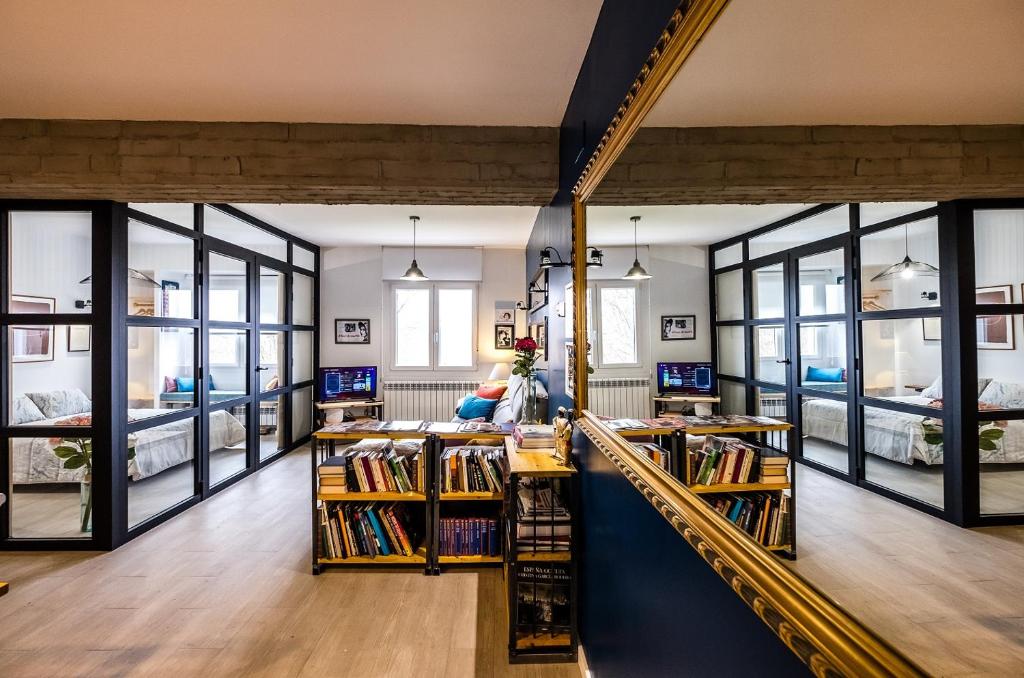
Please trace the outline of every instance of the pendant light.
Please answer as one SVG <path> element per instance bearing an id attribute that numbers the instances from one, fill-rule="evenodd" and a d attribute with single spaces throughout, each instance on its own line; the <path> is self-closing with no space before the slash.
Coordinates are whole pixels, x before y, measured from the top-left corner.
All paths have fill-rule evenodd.
<path id="1" fill-rule="evenodd" d="M 878 281 L 889 280 L 897 278 L 910 279 L 916 276 L 938 276 L 939 270 L 935 267 L 927 263 L 912 260 L 909 256 L 909 224 L 905 224 L 905 256 L 903 260 L 890 266 L 878 274 L 871 278 L 871 281 Z"/>
<path id="2" fill-rule="evenodd" d="M 404 281 L 424 281 L 429 279 L 419 267 L 416 258 L 416 232 L 419 216 L 411 216 L 408 218 L 412 221 L 413 227 L 413 256 L 411 265 L 400 279 Z"/>
<path id="3" fill-rule="evenodd" d="M 633 265 L 622 278 L 626 280 L 646 280 L 652 277 L 641 265 L 638 258 L 638 242 L 637 235 L 638 223 L 641 217 L 639 216 L 634 216 L 630 218 L 634 226 L 634 249 L 635 257 Z"/>

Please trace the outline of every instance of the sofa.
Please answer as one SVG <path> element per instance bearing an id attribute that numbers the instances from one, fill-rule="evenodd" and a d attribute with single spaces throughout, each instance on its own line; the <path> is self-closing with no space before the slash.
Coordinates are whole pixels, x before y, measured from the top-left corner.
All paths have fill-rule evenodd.
<path id="1" fill-rule="evenodd" d="M 511 375 L 507 383 L 507 387 L 504 393 L 498 400 L 497 404 L 489 421 L 496 423 L 518 423 L 522 420 L 524 404 L 526 399 L 526 383 L 523 377 L 516 375 Z M 546 413 L 548 394 L 543 384 L 538 379 L 537 383 L 537 395 L 539 411 Z M 465 401 L 471 394 L 466 394 L 456 403 L 455 414 L 451 421 L 462 423 L 470 420 L 459 416 L 459 411 Z"/>

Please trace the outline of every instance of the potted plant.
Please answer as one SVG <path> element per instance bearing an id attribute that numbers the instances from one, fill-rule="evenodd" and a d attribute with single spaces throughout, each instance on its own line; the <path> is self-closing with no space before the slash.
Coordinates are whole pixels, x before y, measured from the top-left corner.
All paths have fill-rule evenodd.
<path id="1" fill-rule="evenodd" d="M 63 468 L 68 470 L 85 469 L 85 473 L 80 484 L 80 511 L 81 529 L 83 533 L 92 531 L 92 473 L 93 467 L 92 440 L 88 438 L 56 438 L 49 441 L 54 444 L 53 453 L 63 461 Z M 91 425 L 91 417 L 83 416 L 68 419 L 60 422 L 61 425 L 78 426 L 86 426 Z M 129 464 L 135 457 L 135 448 L 131 445 L 128 449 L 128 458 Z"/>

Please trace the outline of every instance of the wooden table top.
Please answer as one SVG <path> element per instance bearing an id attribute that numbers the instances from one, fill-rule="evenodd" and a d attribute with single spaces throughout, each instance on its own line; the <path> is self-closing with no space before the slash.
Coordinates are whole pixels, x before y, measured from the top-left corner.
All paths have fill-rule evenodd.
<path id="1" fill-rule="evenodd" d="M 0 582 L 0 596 L 4 595 L 8 592 L 9 588 L 9 584 L 5 582 Z"/>

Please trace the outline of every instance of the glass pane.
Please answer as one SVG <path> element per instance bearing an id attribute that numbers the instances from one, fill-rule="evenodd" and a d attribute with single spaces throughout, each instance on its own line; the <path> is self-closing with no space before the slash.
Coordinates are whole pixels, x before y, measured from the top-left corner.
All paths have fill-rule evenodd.
<path id="1" fill-rule="evenodd" d="M 722 268 L 742 262 L 742 243 L 737 243 L 728 247 L 722 249 L 715 252 L 714 259 L 716 269 Z"/>
<path id="2" fill-rule="evenodd" d="M 819 390 L 846 394 L 848 387 L 846 340 L 846 323 L 841 321 L 823 323 L 803 323 L 799 325 L 800 353 L 800 382 L 802 386 Z"/>
<path id="3" fill-rule="evenodd" d="M 777 253 L 795 246 L 809 243 L 843 233 L 849 232 L 850 227 L 848 205 L 841 206 L 750 239 L 748 246 L 748 255 L 750 259 Z"/>
<path id="4" fill-rule="evenodd" d="M 206 381 L 212 403 L 239 397 L 246 394 L 247 382 L 247 332 L 243 330 L 210 330 L 208 337 L 210 370 Z"/>
<path id="5" fill-rule="evenodd" d="M 313 379 L 313 333 L 306 331 L 298 331 L 292 333 L 293 346 L 292 383 L 299 383 Z"/>
<path id="6" fill-rule="evenodd" d="M 72 425 L 65 420 L 81 415 L 91 415 L 92 403 L 91 379 L 92 375 L 91 347 L 91 328 L 87 326 L 48 325 L 44 326 L 9 326 L 10 413 L 10 425 Z"/>
<path id="7" fill-rule="evenodd" d="M 300 440 L 312 431 L 312 386 L 296 390 L 291 394 L 292 404 L 292 434 L 293 442 Z"/>
<path id="8" fill-rule="evenodd" d="M 753 301 L 754 317 L 758 319 L 781 318 L 785 315 L 785 289 L 782 264 L 777 264 L 752 271 Z"/>
<path id="9" fill-rule="evenodd" d="M 735 270 L 730 272 L 716 275 L 715 281 L 716 289 L 716 314 L 717 320 L 744 320 L 744 306 L 743 271 Z"/>
<path id="10" fill-rule="evenodd" d="M 759 387 L 755 387 L 755 415 L 769 417 L 783 421 L 790 421 L 788 414 L 786 395 L 783 390 Z M 765 441 L 768 446 L 783 450 L 788 449 L 789 432 L 783 431 L 776 431 L 765 434 Z"/>
<path id="11" fill-rule="evenodd" d="M 799 315 L 809 315 L 839 314 L 845 312 L 845 292 L 844 249 L 838 249 L 811 256 L 800 258 L 798 262 L 799 288 Z"/>
<path id="12" fill-rule="evenodd" d="M 69 431 L 65 438 L 9 438 L 11 478 L 9 504 L 10 536 L 14 538 L 91 538 L 91 484 L 83 483 L 88 477 L 84 466 L 75 467 L 86 457 L 91 458 L 91 439 L 79 438 Z M 66 459 L 59 458 L 53 451 L 58 446 L 70 448 L 74 453 Z"/>
<path id="13" fill-rule="evenodd" d="M 975 279 L 977 287 L 1001 286 L 1024 278 L 1024 210 L 975 210 L 974 216 L 975 258 Z M 1024 293 L 1019 299 L 1024 301 Z M 1023 288 L 1016 292 L 1024 292 Z"/>
<path id="14" fill-rule="evenodd" d="M 287 261 L 287 242 L 279 237 L 209 206 L 204 206 L 204 232 L 217 238 L 282 261 Z"/>
<path id="15" fill-rule="evenodd" d="M 1016 336 L 1024 327 L 1024 316 L 1018 315 L 986 316 L 977 318 L 979 397 L 979 410 L 1024 410 L 1024 363 L 1016 346 Z"/>
<path id="16" fill-rule="evenodd" d="M 908 319 L 862 321 L 862 327 L 864 395 L 883 398 L 916 405 L 928 405 L 931 401 L 942 399 L 941 377 L 941 341 L 937 333 L 937 319 L 912 318 Z"/>
<path id="17" fill-rule="evenodd" d="M 128 517 L 129 527 L 133 527 L 192 497 L 195 493 L 195 417 L 139 431 L 128 436 L 128 446 L 130 457 L 133 452 L 135 457 L 130 459 L 128 469 Z"/>
<path id="18" fill-rule="evenodd" d="M 193 318 L 194 261 L 195 256 L 193 240 L 131 219 L 128 225 L 128 264 L 129 268 L 128 289 L 128 315 L 151 317 Z"/>
<path id="19" fill-rule="evenodd" d="M 196 405 L 194 345 L 195 330 L 190 328 L 130 327 L 128 329 L 128 404 L 130 421 L 165 414 L 167 409 L 191 408 Z"/>
<path id="20" fill-rule="evenodd" d="M 247 417 L 247 407 L 243 404 L 231 408 L 210 412 L 208 431 L 210 458 L 210 484 L 215 485 L 247 469 L 247 435 L 246 431 Z"/>
<path id="21" fill-rule="evenodd" d="M 861 306 L 863 311 L 873 311 L 940 306 L 938 267 L 938 222 L 935 217 L 887 229 L 864 237 L 860 239 L 862 292 Z M 907 257 L 911 260 L 908 269 L 901 265 Z"/>
<path id="22" fill-rule="evenodd" d="M 895 202 L 891 203 L 860 203 L 860 227 L 867 226 L 908 214 L 937 206 L 936 202 Z"/>
<path id="23" fill-rule="evenodd" d="M 260 267 L 260 322 L 267 324 L 285 324 L 284 281 L 284 274 L 273 269 L 265 267 Z"/>
<path id="24" fill-rule="evenodd" d="M 807 396 L 800 396 L 801 410 L 801 420 L 800 443 L 803 457 L 845 473 L 849 471 L 848 459 L 849 443 L 847 402 Z"/>
<path id="25" fill-rule="evenodd" d="M 313 278 L 299 273 L 294 273 L 292 277 L 293 283 L 293 318 L 292 323 L 298 325 L 314 325 L 314 307 Z"/>
<path id="26" fill-rule="evenodd" d="M 746 377 L 744 336 L 746 329 L 742 327 L 726 326 L 719 326 L 718 331 L 718 371 L 723 374 L 741 377 Z"/>
<path id="27" fill-rule="evenodd" d="M 285 359 L 285 332 L 268 332 L 260 332 L 259 363 L 258 379 L 260 392 L 276 389 L 283 385 L 281 379 L 282 369 Z"/>
<path id="28" fill-rule="evenodd" d="M 742 384 L 724 380 L 719 380 L 720 410 L 722 414 L 746 414 L 746 387 Z"/>
<path id="29" fill-rule="evenodd" d="M 284 438 L 284 431 L 279 419 L 281 413 L 285 411 L 287 396 L 282 395 L 275 397 L 263 399 L 259 403 L 260 460 L 267 459 L 286 447 L 287 442 Z"/>
<path id="30" fill-rule="evenodd" d="M 787 379 L 786 374 L 786 334 L 784 325 L 762 325 L 754 327 L 754 339 L 753 343 L 755 379 L 762 381 L 773 383 L 785 384 Z"/>
<path id="31" fill-rule="evenodd" d="M 9 216 L 10 256 L 9 263 L 10 307 L 11 313 L 91 313 L 91 282 L 92 214 L 88 212 L 11 212 Z"/>
<path id="32" fill-rule="evenodd" d="M 129 203 L 130 208 L 190 229 L 194 228 L 194 205 L 190 203 Z"/>
<path id="33" fill-rule="evenodd" d="M 869 482 L 937 507 L 943 507 L 943 446 L 941 442 L 934 442 L 936 436 L 942 436 L 942 419 L 909 414 L 873 407 L 863 407 L 864 426 L 863 447 L 865 458 L 865 477 Z"/>
<path id="34" fill-rule="evenodd" d="M 293 265 L 310 270 L 315 270 L 316 255 L 311 251 L 296 245 L 293 248 Z"/>
<path id="35" fill-rule="evenodd" d="M 602 366 L 625 364 L 634 364 L 638 363 L 637 346 L 637 328 L 636 287 L 602 287 L 600 291 L 600 336 L 601 362 Z"/>
<path id="36" fill-rule="evenodd" d="M 1024 513 L 1024 457 L 1021 453 L 1021 441 L 1024 436 L 1024 420 L 1003 420 L 992 422 L 982 422 L 979 427 L 980 495 L 980 510 L 982 514 L 1015 514 Z"/>
<path id="37" fill-rule="evenodd" d="M 475 341 L 473 322 L 474 295 L 472 289 L 438 289 L 438 367 L 465 367 L 472 366 L 474 361 L 473 348 Z"/>
<path id="38" fill-rule="evenodd" d="M 213 321 L 244 322 L 248 319 L 247 306 L 247 264 L 243 261 L 212 252 L 209 256 L 210 275 L 209 288 L 209 319 Z"/>
<path id="39" fill-rule="evenodd" d="M 400 288 L 394 290 L 395 310 L 394 359 L 395 367 L 430 367 L 430 288 Z"/>

